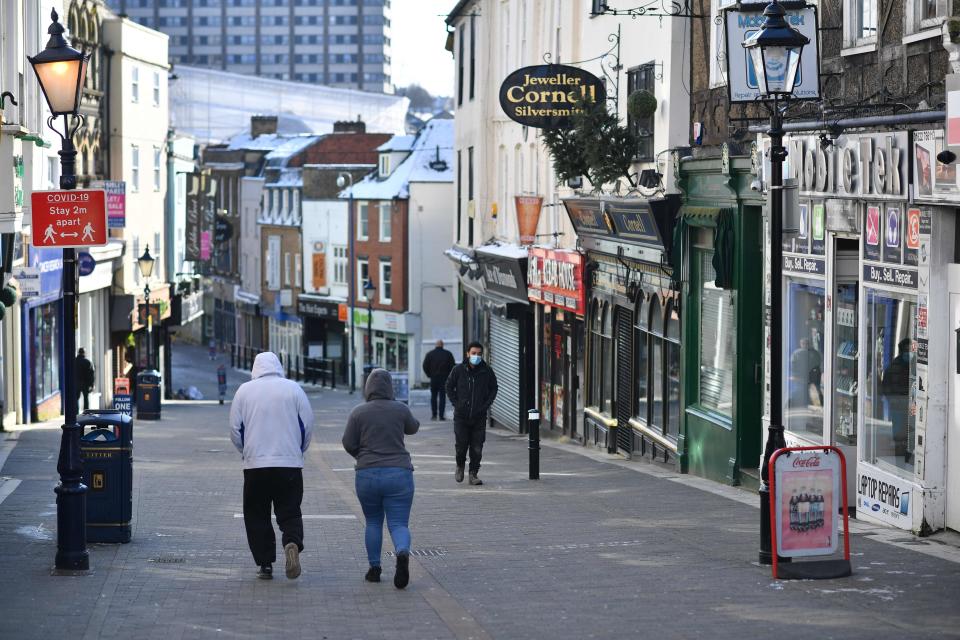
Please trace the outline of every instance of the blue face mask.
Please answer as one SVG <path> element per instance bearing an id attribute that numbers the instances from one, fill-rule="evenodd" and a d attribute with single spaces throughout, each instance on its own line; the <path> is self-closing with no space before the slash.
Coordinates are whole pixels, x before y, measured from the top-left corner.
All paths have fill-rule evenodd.
<path id="1" fill-rule="evenodd" d="M 483 358 L 479 355 L 470 355 L 469 357 L 469 361 L 471 365 L 476 366 L 480 364 Z"/>

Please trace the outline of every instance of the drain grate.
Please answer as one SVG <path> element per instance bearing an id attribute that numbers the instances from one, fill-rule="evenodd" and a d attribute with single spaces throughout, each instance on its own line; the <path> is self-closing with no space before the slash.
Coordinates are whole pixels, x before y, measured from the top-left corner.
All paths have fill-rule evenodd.
<path id="1" fill-rule="evenodd" d="M 148 561 L 161 564 L 181 564 L 185 562 L 185 557 L 180 557 L 160 556 L 162 557 L 153 558 Z"/>
<path id="2" fill-rule="evenodd" d="M 446 555 L 446 550 L 441 547 L 426 547 L 428 548 L 414 549 L 410 551 L 410 556 L 421 557 L 442 557 Z M 393 558 L 394 553 L 389 551 L 387 555 Z"/>

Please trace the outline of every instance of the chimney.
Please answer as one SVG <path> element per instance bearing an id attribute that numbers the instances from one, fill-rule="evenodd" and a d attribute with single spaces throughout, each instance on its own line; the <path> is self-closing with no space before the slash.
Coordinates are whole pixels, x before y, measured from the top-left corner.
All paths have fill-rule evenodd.
<path id="1" fill-rule="evenodd" d="M 366 125 L 361 119 L 356 121 L 338 121 L 334 123 L 333 132 L 336 133 L 353 133 L 362 134 L 366 133 Z"/>
<path id="2" fill-rule="evenodd" d="M 275 115 L 255 115 L 251 117 L 250 129 L 252 138 L 256 138 L 263 134 L 276 134 L 278 126 L 278 117 Z"/>

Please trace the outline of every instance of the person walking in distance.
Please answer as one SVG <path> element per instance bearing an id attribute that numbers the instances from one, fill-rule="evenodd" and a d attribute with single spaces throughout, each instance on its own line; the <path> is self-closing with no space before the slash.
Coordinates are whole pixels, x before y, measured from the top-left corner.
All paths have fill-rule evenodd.
<path id="1" fill-rule="evenodd" d="M 414 493 L 413 467 L 410 456 L 404 445 L 404 436 L 416 434 L 420 423 L 414 418 L 407 405 L 395 400 L 391 376 L 385 369 L 378 368 L 371 370 L 364 387 L 365 403 L 355 407 L 349 415 L 342 441 L 343 448 L 356 460 L 355 488 L 366 520 L 365 541 L 369 565 L 365 580 L 380 583 L 384 517 L 391 535 L 396 553 L 395 588 L 404 589 L 409 581 L 409 556 L 411 540 L 409 519 Z"/>
<path id="2" fill-rule="evenodd" d="M 249 546 L 259 570 L 257 574 L 260 579 L 272 579 L 272 565 L 276 558 L 276 539 L 271 520 L 271 505 L 282 534 L 286 576 L 292 580 L 301 574 L 300 553 L 304 550 L 301 505 L 303 493 L 303 477 L 304 453 L 310 446 L 314 416 L 307 397 L 300 385 L 284 377 L 283 369 L 277 356 L 270 351 L 256 355 L 249 381 L 239 387 L 233 399 L 230 412 L 231 440 L 242 454 L 244 463 L 243 516 Z"/>
<path id="3" fill-rule="evenodd" d="M 429 352 L 424 359 L 422 367 L 424 372 L 430 379 L 431 405 L 432 420 L 445 420 L 446 397 L 445 386 L 448 377 L 455 364 L 455 360 L 453 354 L 444 348 L 443 340 L 437 340 L 435 349 Z"/>
<path id="4" fill-rule="evenodd" d="M 462 482 L 464 478 L 464 471 L 468 450 L 470 455 L 469 478 L 469 485 L 483 485 L 478 476 L 486 430 L 487 413 L 497 395 L 498 387 L 494 370 L 483 361 L 483 346 L 478 342 L 471 342 L 468 347 L 465 361 L 455 366 L 448 377 L 446 384 L 446 392 L 454 408 L 454 421 L 456 464 L 455 481 Z"/>
<path id="5" fill-rule="evenodd" d="M 95 382 L 95 373 L 94 368 L 90 360 L 86 358 L 84 348 L 80 348 L 77 353 L 74 370 L 75 374 L 75 383 L 78 395 L 78 406 L 81 396 L 83 401 L 83 410 L 89 410 L 89 394 L 92 390 Z"/>

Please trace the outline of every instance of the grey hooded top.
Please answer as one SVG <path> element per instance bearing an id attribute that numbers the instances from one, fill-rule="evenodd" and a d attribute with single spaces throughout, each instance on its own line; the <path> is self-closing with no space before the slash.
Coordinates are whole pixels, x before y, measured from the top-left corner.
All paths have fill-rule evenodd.
<path id="1" fill-rule="evenodd" d="M 395 400 L 391 376 L 385 369 L 377 368 L 370 372 L 364 388 L 365 403 L 355 407 L 349 415 L 342 441 L 344 449 L 356 459 L 356 469 L 379 467 L 396 467 L 413 470 L 411 459 L 404 446 L 404 435 L 413 435 L 419 430 L 419 422 L 414 418 L 407 405 Z"/>

